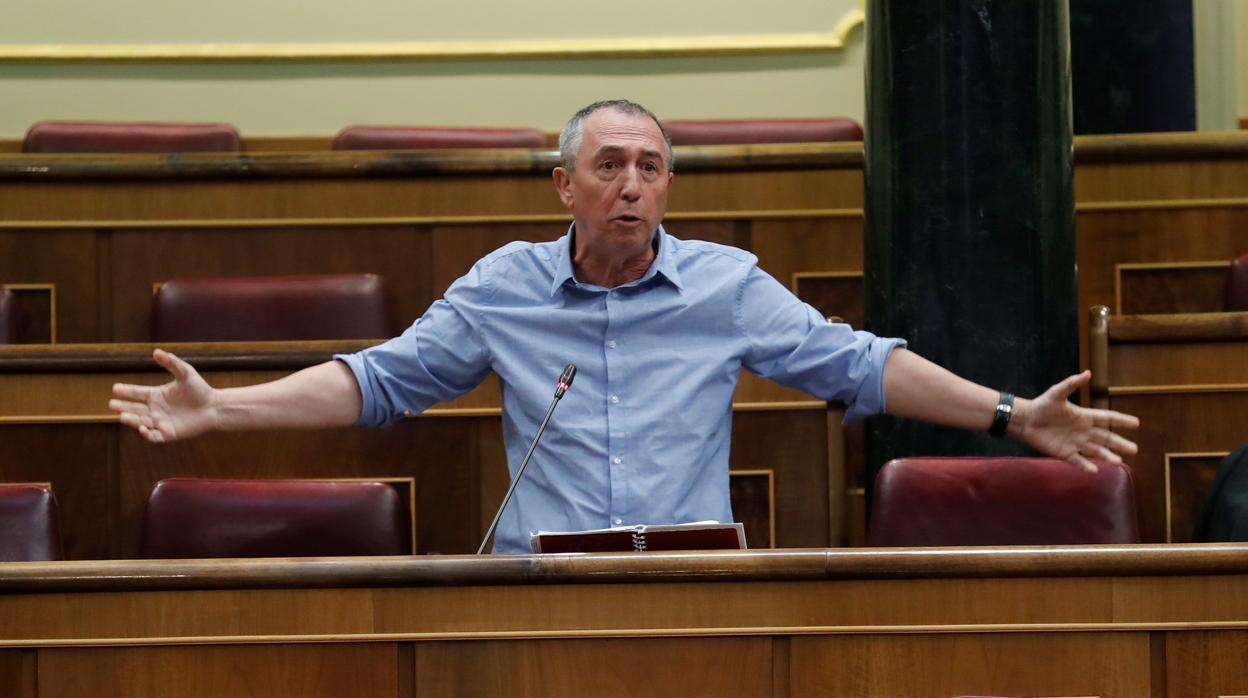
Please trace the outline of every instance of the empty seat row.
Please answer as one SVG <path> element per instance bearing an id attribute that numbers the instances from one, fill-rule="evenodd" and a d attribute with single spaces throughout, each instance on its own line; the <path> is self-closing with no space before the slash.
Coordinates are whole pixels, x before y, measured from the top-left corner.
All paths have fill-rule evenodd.
<path id="1" fill-rule="evenodd" d="M 159 481 L 150 492 L 143 518 L 140 548 L 141 557 L 166 559 L 383 555 L 412 554 L 411 520 L 396 490 L 382 482 L 302 480 L 233 480 L 174 478 Z M 48 486 L 40 484 L 0 485 L 0 561 L 62 560 L 63 552 L 56 499 Z"/>
<path id="2" fill-rule="evenodd" d="M 1128 543 L 1140 541 L 1131 471 L 1126 465 L 1102 463 L 1096 473 L 1087 473 L 1055 458 L 902 458 L 886 464 L 878 476 L 867 542 L 874 546 L 982 545 Z M 158 482 L 149 494 L 142 526 L 140 553 L 145 558 L 190 558 L 394 555 L 411 554 L 410 520 L 395 489 L 379 482 L 300 480 L 233 480 L 174 478 Z M 0 560 L 53 560 L 62 557 L 54 497 L 44 485 L 0 485 Z"/>
<path id="3" fill-rule="evenodd" d="M 90 121 L 41 121 L 29 128 L 23 143 L 23 153 L 104 153 L 237 152 L 241 150 L 241 139 L 236 128 L 224 123 L 111 122 Z M 853 119 L 839 117 L 810 119 L 751 119 L 673 120 L 664 122 L 675 145 L 692 145 L 850 141 L 862 140 L 862 127 Z M 346 127 L 335 136 L 332 147 L 336 150 L 374 150 L 459 148 L 542 148 L 553 144 L 547 134 L 532 128 L 492 128 L 358 125 Z"/>

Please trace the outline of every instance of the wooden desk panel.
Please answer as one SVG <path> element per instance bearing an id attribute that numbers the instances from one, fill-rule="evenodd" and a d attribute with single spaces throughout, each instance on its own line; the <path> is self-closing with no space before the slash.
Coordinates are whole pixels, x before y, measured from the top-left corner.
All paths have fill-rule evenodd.
<path id="1" fill-rule="evenodd" d="M 629 554 L 341 559 L 0 564 L 0 681 L 26 697 L 71 695 L 89 685 L 97 695 L 203 696 L 254 691 L 275 695 L 432 695 L 577 696 L 592 692 L 623 695 L 752 695 L 764 696 L 865 695 L 943 696 L 969 694 L 1182 698 L 1242 692 L 1242 659 L 1248 627 L 1248 545 L 1129 546 Z"/>
<path id="2" fill-rule="evenodd" d="M 509 239 L 550 239 L 565 230 L 568 219 L 548 179 L 556 158 L 545 150 L 421 153 L 326 152 L 183 156 L 173 163 L 160 156 L 0 156 L 0 282 L 57 283 L 61 341 L 145 341 L 146 287 L 176 273 L 314 273 L 346 269 L 384 273 L 400 294 L 400 321 L 409 321 L 484 252 Z M 1248 247 L 1248 137 L 1200 134 L 1082 137 L 1076 140 L 1079 308 L 1115 304 L 1115 267 L 1120 264 L 1204 262 L 1232 258 Z M 758 253 L 764 268 L 788 285 L 794 272 L 862 271 L 862 156 L 858 144 L 677 148 L 678 171 L 667 223 L 675 234 L 729 242 Z"/>
<path id="3" fill-rule="evenodd" d="M 1248 313 L 1207 313 L 1160 315 L 1110 315 L 1107 308 L 1093 310 L 1089 340 L 1094 370 L 1093 403 L 1139 416 L 1142 425 L 1134 437 L 1140 451 L 1128 460 L 1133 468 L 1142 532 L 1145 541 L 1168 541 L 1174 529 L 1191 531 L 1191 522 L 1173 522 L 1175 512 L 1190 516 L 1193 509 L 1175 503 L 1199 501 L 1204 492 L 1174 491 L 1170 485 L 1194 485 L 1202 482 L 1198 477 L 1174 481 L 1167 469 L 1172 458 L 1230 452 L 1248 437 L 1244 427 L 1248 408 Z"/>

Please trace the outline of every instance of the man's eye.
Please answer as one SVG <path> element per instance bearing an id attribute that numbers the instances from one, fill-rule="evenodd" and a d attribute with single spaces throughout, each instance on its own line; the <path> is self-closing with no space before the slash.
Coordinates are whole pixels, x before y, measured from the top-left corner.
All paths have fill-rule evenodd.
<path id="1" fill-rule="evenodd" d="M 602 169 L 611 170 L 615 169 L 615 163 L 612 161 L 605 161 L 601 164 Z"/>

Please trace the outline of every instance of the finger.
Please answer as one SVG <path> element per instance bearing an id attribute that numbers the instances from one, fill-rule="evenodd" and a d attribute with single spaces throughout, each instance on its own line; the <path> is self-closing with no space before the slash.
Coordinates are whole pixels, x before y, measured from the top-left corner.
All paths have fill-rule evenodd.
<path id="1" fill-rule="evenodd" d="M 153 358 L 156 363 L 164 368 L 171 373 L 176 380 L 184 382 L 192 370 L 190 365 L 172 353 L 161 349 L 156 349 L 153 353 Z"/>
<path id="2" fill-rule="evenodd" d="M 146 403 L 127 401 L 116 399 L 111 399 L 108 404 L 109 408 L 114 411 L 124 413 L 132 413 L 138 415 L 147 415 L 149 409 Z"/>
<path id="3" fill-rule="evenodd" d="M 1091 372 L 1086 370 L 1081 373 L 1074 375 L 1068 377 L 1051 388 L 1050 390 L 1059 392 L 1063 398 L 1068 396 L 1088 383 L 1091 377 Z"/>
<path id="4" fill-rule="evenodd" d="M 1093 463 L 1077 452 L 1067 458 L 1068 461 L 1081 470 L 1085 472 L 1093 473 L 1097 472 L 1097 468 L 1094 463 Z"/>
<path id="5" fill-rule="evenodd" d="M 117 383 L 113 385 L 113 394 L 118 398 L 133 401 L 142 402 L 146 402 L 151 394 L 156 388 L 148 386 Z"/>
<path id="6" fill-rule="evenodd" d="M 1104 415 L 1110 428 L 1137 429 L 1140 424 L 1139 418 L 1135 416 L 1114 411 L 1108 410 L 1103 410 Z"/>
<path id="7" fill-rule="evenodd" d="M 1092 440 L 1097 443 L 1101 444 L 1120 454 L 1133 455 L 1138 451 L 1137 445 L 1133 442 L 1109 430 L 1098 428 L 1092 429 Z"/>
<path id="8" fill-rule="evenodd" d="M 124 425 L 140 431 L 150 424 L 150 419 L 146 419 L 139 415 L 131 413 L 123 413 L 119 415 L 119 421 Z"/>
<path id="9" fill-rule="evenodd" d="M 1099 444 L 1093 443 L 1089 443 L 1080 449 L 1080 452 L 1088 456 L 1116 464 L 1122 464 L 1122 459 L 1118 454 Z"/>
<path id="10" fill-rule="evenodd" d="M 145 426 L 140 426 L 139 429 L 140 435 L 148 441 L 152 443 L 160 443 L 164 442 L 164 436 L 159 430 Z"/>

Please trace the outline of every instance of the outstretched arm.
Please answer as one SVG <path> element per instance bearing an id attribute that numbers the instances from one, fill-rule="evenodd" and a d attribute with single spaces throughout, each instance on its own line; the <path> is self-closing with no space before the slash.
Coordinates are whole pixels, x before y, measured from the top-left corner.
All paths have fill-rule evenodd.
<path id="1" fill-rule="evenodd" d="M 1050 456 L 1066 460 L 1085 470 L 1096 470 L 1089 458 L 1121 463 L 1121 456 L 1135 454 L 1136 444 L 1111 430 L 1137 428 L 1140 422 L 1136 417 L 1109 410 L 1083 408 L 1068 402 L 1067 396 L 1089 381 L 1091 373 L 1087 371 L 1065 379 L 1034 399 L 1016 398 L 1007 434 Z M 888 413 L 941 425 L 986 432 L 992 422 L 999 395 L 997 391 L 968 381 L 904 348 L 892 351 L 885 366 L 884 377 L 885 400 Z"/>
<path id="2" fill-rule="evenodd" d="M 337 360 L 311 367 L 272 382 L 239 388 L 217 389 L 210 386 L 191 365 L 171 353 L 158 349 L 153 352 L 154 361 L 172 374 L 174 381 L 156 387 L 115 383 L 109 407 L 120 414 L 121 423 L 137 430 L 146 440 L 157 443 L 187 438 L 213 430 L 227 430 L 328 427 L 352 425 L 358 419 L 361 408 L 360 390 L 351 370 Z"/>

